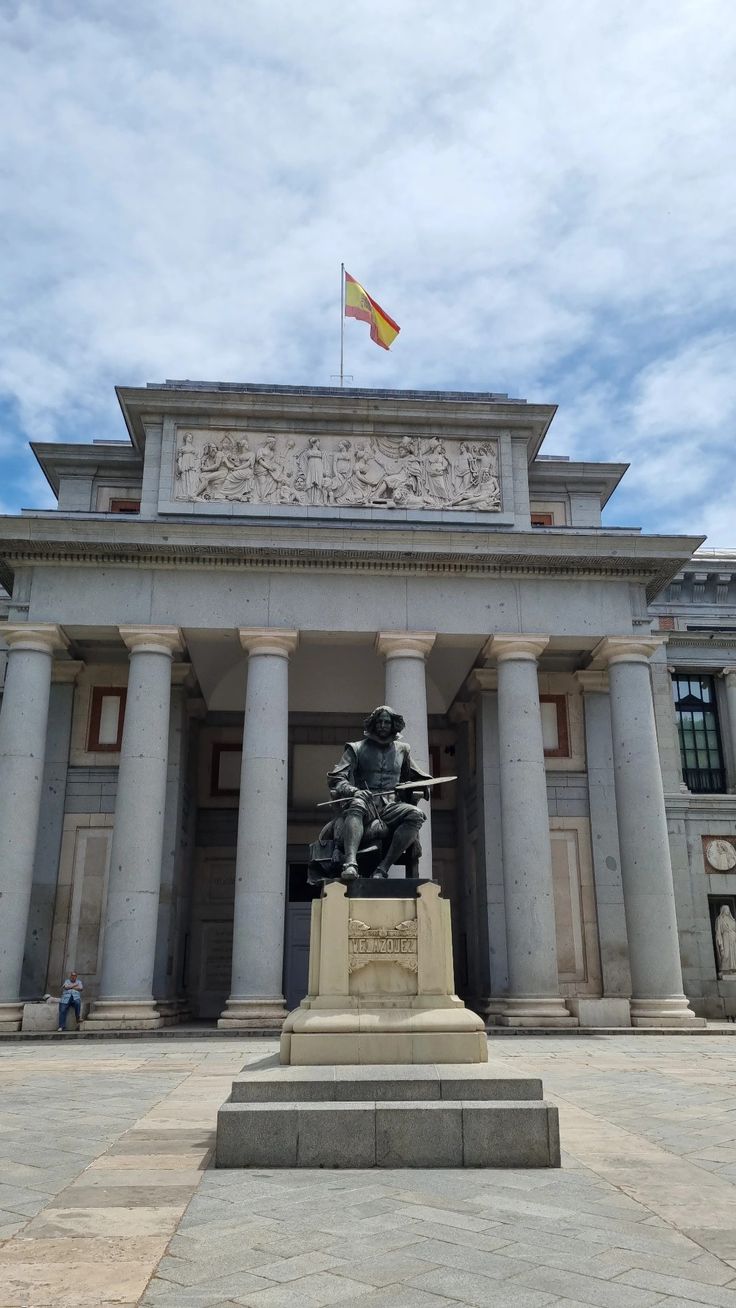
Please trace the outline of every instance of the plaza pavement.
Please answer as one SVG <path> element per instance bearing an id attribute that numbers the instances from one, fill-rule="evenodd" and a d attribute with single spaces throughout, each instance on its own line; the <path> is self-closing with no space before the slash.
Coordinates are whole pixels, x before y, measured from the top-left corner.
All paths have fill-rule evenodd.
<path id="1" fill-rule="evenodd" d="M 714 1035 L 492 1038 L 489 1055 L 500 1075 L 542 1075 L 546 1096 L 560 1106 L 563 1164 L 560 1171 L 288 1171 L 218 1172 L 209 1168 L 216 1113 L 240 1067 L 276 1049 L 275 1041 L 228 1039 L 63 1040 L 33 1044 L 0 1041 L 0 1306 L 207 1308 L 316 1308 L 328 1304 L 380 1308 L 457 1308 L 457 1304 L 529 1308 L 551 1305 L 650 1308 L 736 1307 L 736 1038 Z"/>

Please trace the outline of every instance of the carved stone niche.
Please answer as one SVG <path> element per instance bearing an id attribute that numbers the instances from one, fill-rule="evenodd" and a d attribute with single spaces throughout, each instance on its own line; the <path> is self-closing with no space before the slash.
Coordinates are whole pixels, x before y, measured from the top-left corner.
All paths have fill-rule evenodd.
<path id="1" fill-rule="evenodd" d="M 494 438 L 480 440 L 417 436 L 352 438 L 333 436 L 307 436 L 189 428 L 177 431 L 174 456 L 173 499 L 205 505 L 209 502 L 340 508 L 386 508 L 498 512 L 501 508 L 498 440 Z"/>

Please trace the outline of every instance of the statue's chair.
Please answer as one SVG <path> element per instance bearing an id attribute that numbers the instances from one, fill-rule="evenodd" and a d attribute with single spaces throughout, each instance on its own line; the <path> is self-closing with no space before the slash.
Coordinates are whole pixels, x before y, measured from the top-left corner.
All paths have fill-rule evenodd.
<path id="1" fill-rule="evenodd" d="M 309 845 L 308 880 L 310 884 L 317 884 L 326 880 L 339 879 L 341 875 L 344 855 L 339 835 L 339 819 L 333 819 L 322 830 L 317 839 Z M 391 833 L 379 818 L 367 825 L 357 853 L 359 876 L 370 877 L 387 851 L 391 840 Z M 418 837 L 408 847 L 396 865 L 404 866 L 406 878 L 417 878 L 419 861 L 421 857 L 421 846 Z"/>

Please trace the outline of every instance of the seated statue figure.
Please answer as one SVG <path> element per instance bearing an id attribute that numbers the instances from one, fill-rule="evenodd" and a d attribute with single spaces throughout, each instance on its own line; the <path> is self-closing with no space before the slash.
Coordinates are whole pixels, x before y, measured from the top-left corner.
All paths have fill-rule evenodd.
<path id="1" fill-rule="evenodd" d="M 382 704 L 365 719 L 363 740 L 347 743 L 341 758 L 328 775 L 328 784 L 337 814 L 321 831 L 317 841 L 311 845 L 309 879 L 313 882 L 339 876 L 343 881 L 352 881 L 359 875 L 358 858 L 365 854 L 365 860 L 361 859 L 361 873 L 386 879 L 392 866 L 402 861 L 406 864 L 408 875 L 415 875 L 421 851 L 418 835 L 425 816 L 416 801 L 428 794 L 420 782 L 431 780 L 430 776 L 412 761 L 409 744 L 398 737 L 405 724 L 401 716 L 388 706 Z M 417 781 L 417 787 L 396 791 L 397 785 Z M 368 857 L 377 850 L 380 854 L 377 863 Z"/>

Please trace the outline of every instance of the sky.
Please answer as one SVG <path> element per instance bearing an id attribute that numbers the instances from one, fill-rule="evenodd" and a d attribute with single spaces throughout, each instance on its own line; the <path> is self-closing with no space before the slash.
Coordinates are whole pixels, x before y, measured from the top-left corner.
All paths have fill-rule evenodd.
<path id="1" fill-rule="evenodd" d="M 346 368 L 356 386 L 499 391 L 559 407 L 543 452 L 632 463 L 605 516 L 608 522 L 659 531 L 708 532 L 710 547 L 736 547 L 734 503 L 736 404 L 736 2 L 728 0 L 257 0 L 0 0 L 0 513 L 53 504 L 26 442 L 126 437 L 112 387 L 171 378 L 332 385 L 339 367 L 340 260 L 402 327 L 390 354 L 371 344 L 365 324 L 345 322 Z"/>

